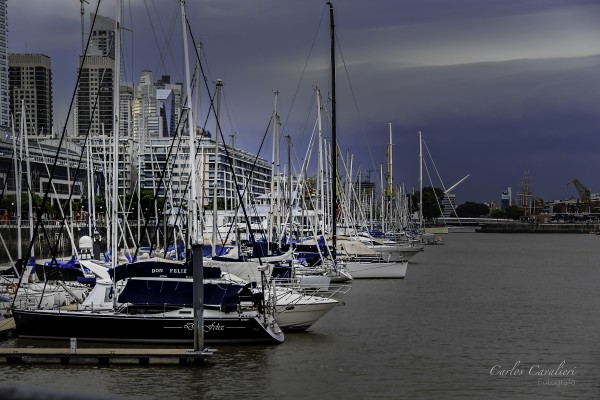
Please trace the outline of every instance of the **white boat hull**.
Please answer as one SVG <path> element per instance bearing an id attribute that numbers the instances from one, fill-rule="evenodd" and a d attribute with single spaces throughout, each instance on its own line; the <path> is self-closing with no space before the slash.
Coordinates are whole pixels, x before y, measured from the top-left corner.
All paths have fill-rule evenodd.
<path id="1" fill-rule="evenodd" d="M 387 261 L 398 262 L 408 261 L 421 251 L 423 251 L 423 245 L 416 246 L 404 245 L 380 245 L 378 246 L 368 246 L 372 249 L 381 255 L 383 259 Z"/>
<path id="2" fill-rule="evenodd" d="M 354 279 L 367 279 L 388 278 L 403 279 L 406 275 L 408 263 L 407 261 L 401 262 L 360 262 L 348 261 L 346 265 Z"/>
<path id="3" fill-rule="evenodd" d="M 340 303 L 334 299 L 315 296 L 305 296 L 291 291 L 285 295 L 278 292 L 275 310 L 275 320 L 281 329 L 286 330 L 304 330 L 310 327 L 338 304 Z"/>

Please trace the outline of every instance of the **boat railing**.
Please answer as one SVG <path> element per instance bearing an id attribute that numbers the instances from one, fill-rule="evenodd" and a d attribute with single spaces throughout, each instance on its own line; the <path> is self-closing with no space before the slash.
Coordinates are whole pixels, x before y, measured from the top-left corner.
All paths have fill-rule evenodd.
<path id="1" fill-rule="evenodd" d="M 303 285 L 295 283 L 277 283 L 277 287 L 284 290 L 296 291 L 305 296 L 314 297 L 333 298 L 347 294 L 351 290 L 352 286 L 349 284 L 339 284 L 317 285 Z"/>

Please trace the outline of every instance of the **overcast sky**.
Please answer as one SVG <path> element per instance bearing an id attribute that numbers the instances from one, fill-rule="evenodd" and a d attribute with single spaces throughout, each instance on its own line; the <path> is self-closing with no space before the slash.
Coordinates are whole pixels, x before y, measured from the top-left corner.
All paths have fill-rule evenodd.
<path id="1" fill-rule="evenodd" d="M 470 177 L 454 190 L 459 204 L 468 201 L 499 203 L 501 192 L 511 186 L 515 198 L 528 171 L 531 192 L 546 200 L 579 197 L 570 180 L 577 178 L 594 192 L 600 192 L 599 158 L 600 154 L 600 3 L 596 0 L 347 0 L 334 2 L 337 43 L 337 133 L 342 155 L 353 154 L 353 171 L 378 182 L 381 167 L 386 168 L 390 123 L 393 135 L 393 180 L 411 190 L 419 185 L 419 130 L 426 143 L 424 186 L 449 187 L 469 173 Z M 290 134 L 296 170 L 304 157 L 316 119 L 314 88 L 319 87 L 326 101 L 329 96 L 329 41 L 328 10 L 324 0 L 193 0 L 187 0 L 186 10 L 195 42 L 202 42 L 206 79 L 212 92 L 216 79 L 223 79 L 222 129 L 226 137 L 236 132 L 236 146 L 257 153 L 274 108 L 274 91 L 278 91 L 284 136 Z M 81 51 L 80 4 L 78 0 L 8 0 L 9 52 L 44 53 L 52 58 L 54 84 L 55 126 L 63 128 L 76 79 L 77 58 Z M 184 82 L 181 23 L 178 0 L 124 0 L 123 80 L 137 82 L 142 69 L 152 70 L 155 78 L 169 74 L 173 81 Z M 99 14 L 116 18 L 116 0 L 101 0 Z M 85 32 L 89 32 L 90 14 L 97 8 L 97 0 L 85 4 Z M 260 155 L 271 160 L 271 137 L 267 138 Z M 214 133 L 215 123 L 209 120 L 207 128 Z M 207 101 L 199 107 L 204 119 Z M 288 158 L 282 143 L 282 160 Z"/>

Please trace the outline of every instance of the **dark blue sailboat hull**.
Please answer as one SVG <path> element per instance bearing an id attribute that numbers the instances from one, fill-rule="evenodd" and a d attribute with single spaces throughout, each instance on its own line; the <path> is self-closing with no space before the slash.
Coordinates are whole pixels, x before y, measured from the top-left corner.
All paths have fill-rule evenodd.
<path id="1" fill-rule="evenodd" d="M 186 315 L 174 317 L 164 316 L 160 314 L 131 314 L 106 312 L 39 310 L 17 310 L 13 311 L 17 335 L 26 338 L 49 339 L 63 339 L 76 338 L 83 341 L 133 343 L 194 344 L 194 320 L 191 310 L 182 310 Z M 232 311 L 230 318 L 224 315 L 216 318 L 205 318 L 203 326 L 205 343 L 210 344 L 281 343 L 283 335 L 273 334 L 270 327 L 264 325 L 259 317 L 255 316 L 245 318 Z"/>

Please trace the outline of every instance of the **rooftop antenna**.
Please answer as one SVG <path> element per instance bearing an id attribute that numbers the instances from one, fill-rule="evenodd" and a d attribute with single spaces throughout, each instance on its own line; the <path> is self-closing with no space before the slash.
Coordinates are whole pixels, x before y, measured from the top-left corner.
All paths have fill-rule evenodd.
<path id="1" fill-rule="evenodd" d="M 85 47 L 84 44 L 85 35 L 84 32 L 84 13 L 85 15 L 84 8 L 84 3 L 90 3 L 86 0 L 80 0 L 81 6 L 80 10 L 81 24 L 81 54 L 83 55 Z"/>

